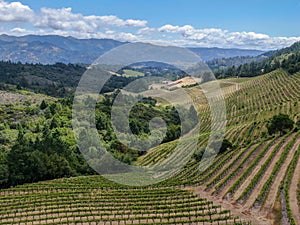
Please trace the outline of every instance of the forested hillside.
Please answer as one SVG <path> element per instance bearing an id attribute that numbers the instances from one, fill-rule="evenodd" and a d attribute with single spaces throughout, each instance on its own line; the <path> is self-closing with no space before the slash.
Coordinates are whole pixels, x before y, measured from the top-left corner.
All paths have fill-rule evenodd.
<path id="1" fill-rule="evenodd" d="M 275 70 L 280 68 L 285 69 L 288 73 L 292 74 L 300 71 L 300 41 L 291 46 L 283 49 L 271 52 L 261 56 L 268 56 L 266 59 L 262 60 L 264 58 L 254 58 L 251 62 L 244 64 L 238 65 L 239 63 L 232 66 L 228 68 L 220 68 L 214 71 L 217 78 L 234 77 L 252 77 L 268 73 Z M 209 63 L 212 69 L 216 68 L 213 61 Z"/>
<path id="2" fill-rule="evenodd" d="M 264 54 L 261 55 L 257 56 L 240 56 L 229 58 L 213 59 L 206 62 L 209 67 L 212 71 L 224 70 L 231 67 L 236 66 L 234 67 L 239 67 L 239 66 L 244 64 L 248 64 L 252 62 L 261 62 L 269 57 Z"/>
<path id="3" fill-rule="evenodd" d="M 16 85 L 18 89 L 26 89 L 56 97 L 62 97 L 69 96 L 73 94 L 77 86 L 79 81 L 86 70 L 86 67 L 81 65 L 69 64 L 57 63 L 52 65 L 32 64 L 27 64 L 7 62 L 0 62 L 0 89 L 5 90 L 7 86 L 4 84 L 9 84 Z M 111 78 L 103 88 L 101 93 L 111 92 L 118 88 L 122 88 L 135 79 L 137 77 L 131 77 L 117 76 L 113 75 Z"/>

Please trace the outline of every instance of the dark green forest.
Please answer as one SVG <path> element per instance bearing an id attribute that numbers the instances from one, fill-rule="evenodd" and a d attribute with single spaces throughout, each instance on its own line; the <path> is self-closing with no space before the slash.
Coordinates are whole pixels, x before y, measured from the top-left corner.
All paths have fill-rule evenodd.
<path id="1" fill-rule="evenodd" d="M 0 187 L 4 187 L 14 185 L 52 179 L 57 178 L 91 174 L 95 174 L 86 162 L 78 148 L 73 134 L 71 122 L 72 115 L 71 110 L 73 99 L 68 97 L 59 99 L 44 100 L 38 105 L 33 105 L 28 102 L 22 107 L 17 104 L 10 104 L 0 111 L 0 119 L 1 123 L 0 130 L 0 140 L 1 144 L 0 151 Z M 156 100 L 151 98 L 144 98 L 140 97 L 138 103 L 131 109 L 129 120 L 130 127 L 134 135 L 141 138 L 146 137 L 150 134 L 149 125 L 150 120 L 157 116 L 161 118 L 167 123 L 167 131 L 165 135 L 158 130 L 157 135 L 164 135 L 163 142 L 167 142 L 177 139 L 181 134 L 181 122 L 177 110 L 171 106 L 158 106 Z M 112 94 L 106 94 L 96 105 L 95 117 L 100 139 L 104 142 L 108 150 L 118 159 L 126 163 L 131 164 L 135 162 L 138 156 L 144 154 L 133 148 L 129 148 L 118 141 L 111 124 L 111 111 L 113 102 L 118 92 L 118 90 Z M 185 130 L 182 131 L 187 133 L 195 124 L 193 120 L 196 116 L 196 112 L 192 107 L 190 110 L 180 109 L 184 116 Z M 132 96 L 123 95 L 124 101 L 130 102 L 134 100 Z M 14 141 L 10 136 L 12 133 L 18 135 Z M 15 109 L 19 106 L 19 110 Z"/>
<path id="2" fill-rule="evenodd" d="M 5 90 L 7 86 L 2 84 L 7 84 L 16 85 L 18 89 L 25 89 L 44 94 L 56 97 L 61 97 L 72 96 L 82 76 L 87 69 L 86 66 L 81 65 L 71 64 L 57 63 L 52 65 L 32 64 L 27 64 L 7 62 L 2 61 L 0 64 L 0 79 L 2 83 L 0 85 L 0 90 Z M 105 93 L 114 91 L 116 89 L 124 87 L 135 79 L 137 79 L 133 77 L 129 77 L 115 76 L 113 75 L 107 82 L 101 91 L 101 93 Z"/>

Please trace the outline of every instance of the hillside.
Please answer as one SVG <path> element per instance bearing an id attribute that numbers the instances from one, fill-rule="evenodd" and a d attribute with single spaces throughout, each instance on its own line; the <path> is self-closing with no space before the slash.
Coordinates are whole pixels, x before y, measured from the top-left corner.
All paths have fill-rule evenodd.
<path id="1" fill-rule="evenodd" d="M 34 35 L 30 35 L 18 37 L 5 35 L 0 35 L 0 61 L 7 61 L 29 63 L 54 64 L 58 62 L 65 63 L 72 63 L 91 64 L 102 54 L 114 48 L 126 43 L 127 42 L 121 42 L 110 39 L 78 39 L 71 37 L 66 37 L 54 35 L 48 35 L 42 36 Z M 232 49 L 210 48 L 191 48 L 189 49 L 199 55 L 205 61 L 215 58 L 225 58 L 237 56 L 255 56 L 261 54 L 263 51 L 252 50 Z"/>
<path id="2" fill-rule="evenodd" d="M 255 57 L 247 63 L 243 64 L 236 63 L 230 66 L 230 60 L 225 60 L 226 67 L 222 67 L 218 61 L 213 61 L 209 63 L 212 69 L 216 69 L 214 71 L 216 78 L 235 77 L 252 77 L 261 75 L 275 70 L 280 68 L 284 69 L 291 74 L 295 73 L 300 71 L 300 42 L 295 42 L 292 46 L 278 50 L 268 52 L 263 54 L 259 57 Z"/>
<path id="3" fill-rule="evenodd" d="M 228 68 L 237 67 L 244 64 L 248 64 L 252 62 L 261 62 L 271 56 L 267 56 L 267 53 L 264 53 L 264 54 L 256 56 L 239 56 L 227 58 L 213 59 L 206 62 L 209 67 L 212 71 L 224 70 Z"/>
<path id="4" fill-rule="evenodd" d="M 299 196 L 300 190 L 296 184 L 300 182 L 300 174 L 295 168 L 300 166 L 299 158 L 300 152 L 299 131 L 290 132 L 282 136 L 268 136 L 267 125 L 271 117 L 280 113 L 287 114 L 295 121 L 299 121 L 299 114 L 300 110 L 298 101 L 300 96 L 299 89 L 300 74 L 298 73 L 292 76 L 282 70 L 277 70 L 272 73 L 254 78 L 225 79 L 219 82 L 226 97 L 227 115 L 227 131 L 225 137 L 236 146 L 234 150 L 218 156 L 212 165 L 200 173 L 201 163 L 193 160 L 178 174 L 173 178 L 165 182 L 166 186 L 184 184 L 192 191 L 230 209 L 238 215 L 246 215 L 253 219 L 258 218 L 259 222 L 253 220 L 253 224 L 280 224 L 282 220 L 295 221 L 298 225 L 299 203 L 295 199 Z M 143 165 L 150 165 L 161 160 L 160 155 L 168 156 L 173 150 L 171 142 L 151 151 L 138 162 Z M 210 115 L 202 114 L 202 132 L 205 133 L 209 127 L 206 121 Z M 201 112 L 207 112 L 206 106 L 200 106 Z M 204 136 L 202 143 L 207 141 Z M 292 181 L 296 186 L 290 186 Z"/>
<path id="5" fill-rule="evenodd" d="M 5 84 L 15 85 L 19 89 L 26 89 L 32 91 L 49 95 L 55 97 L 64 97 L 72 95 L 80 80 L 82 76 L 87 69 L 85 66 L 71 64 L 57 63 L 52 65 L 32 64 L 27 64 L 7 62 L 0 62 L 0 89 L 4 90 L 6 89 Z M 103 88 L 101 93 L 111 92 L 118 88 L 122 88 L 133 80 L 138 78 L 138 76 L 125 76 L 117 74 L 112 76 L 111 78 Z"/>
<path id="6" fill-rule="evenodd" d="M 190 48 L 188 49 L 200 56 L 200 58 L 204 61 L 209 61 L 215 59 L 229 58 L 238 57 L 246 57 L 244 56 L 252 57 L 260 55 L 264 53 L 263 51 L 247 49 L 231 49 L 213 48 Z"/>
<path id="7" fill-rule="evenodd" d="M 118 185 L 104 179 L 99 176 L 89 176 L 40 182 L 1 190 L 0 199 L 1 204 L 0 219 L 1 224 L 13 223 L 36 224 L 74 224 L 79 221 L 92 224 L 96 222 L 116 224 L 122 223 L 145 224 L 212 224 L 241 224 L 250 221 L 254 224 L 279 224 L 285 220 L 295 221 L 298 225 L 300 188 L 296 185 L 300 183 L 299 167 L 300 163 L 299 158 L 300 154 L 299 127 L 284 134 L 269 134 L 267 127 L 272 116 L 282 113 L 287 115 L 295 122 L 299 122 L 300 114 L 299 102 L 300 96 L 300 73 L 290 75 L 282 69 L 258 77 L 225 79 L 219 81 L 225 98 L 227 113 L 227 129 L 225 137 L 233 144 L 233 149 L 217 156 L 212 165 L 203 171 L 198 170 L 203 165 L 194 158 L 177 174 L 172 178 L 161 183 L 147 188 L 131 188 Z M 199 146 L 205 146 L 209 130 L 210 116 L 209 109 L 203 93 L 199 95 L 199 90 L 195 87 L 185 89 L 194 99 L 198 109 L 201 113 L 201 133 Z M 168 156 L 174 147 L 174 142 L 169 142 L 150 150 L 147 154 L 140 157 L 137 163 L 141 165 L 153 165 Z M 60 126 L 64 126 L 66 119 L 60 118 Z"/>

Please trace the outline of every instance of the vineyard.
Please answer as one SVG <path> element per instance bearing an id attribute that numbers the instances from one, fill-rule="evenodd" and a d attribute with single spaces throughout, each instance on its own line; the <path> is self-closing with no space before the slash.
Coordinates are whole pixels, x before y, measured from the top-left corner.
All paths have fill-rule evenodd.
<path id="1" fill-rule="evenodd" d="M 100 176 L 90 176 L 71 178 L 67 178 L 22 185 L 0 190 L 0 224 L 217 224 L 300 224 L 300 131 L 295 129 L 281 136 L 268 134 L 267 125 L 268 121 L 271 117 L 280 113 L 287 115 L 296 122 L 300 117 L 300 74 L 290 75 L 282 70 L 277 70 L 268 74 L 253 78 L 241 78 L 227 79 L 219 81 L 225 100 L 227 112 L 226 138 L 234 145 L 233 150 L 218 155 L 212 164 L 208 167 L 203 169 L 203 162 L 192 159 L 173 177 L 160 183 L 147 187 L 132 187 L 122 186 L 104 179 Z M 197 87 L 192 87 L 185 90 L 193 99 L 200 113 L 201 131 L 198 144 L 199 148 L 207 144 L 210 127 L 210 111 L 204 93 Z M 178 142 L 174 141 L 159 146 L 151 150 L 145 155 L 138 159 L 137 163 L 146 166 L 153 165 L 168 157 Z M 220 96 L 215 96 L 217 102 Z"/>
<path id="2" fill-rule="evenodd" d="M 281 113 L 289 115 L 295 121 L 299 118 L 300 74 L 290 75 L 280 69 L 272 73 L 251 79 L 228 79 L 220 81 L 227 108 L 227 131 L 225 137 L 237 146 L 235 150 L 219 155 L 207 169 L 199 171 L 202 162 L 190 161 L 181 172 L 162 184 L 168 186 L 184 185 L 198 194 L 226 207 L 239 215 L 246 215 L 252 217 L 253 224 L 300 224 L 299 189 L 299 171 L 300 133 L 295 130 L 282 136 L 268 135 L 266 124 L 273 115 Z M 154 155 L 159 155 L 159 151 L 166 153 L 171 152 L 172 142 L 151 151 L 140 162 L 147 166 Z M 202 133 L 206 133 L 209 126 L 209 111 L 201 98 L 199 107 L 202 112 Z M 199 143 L 206 144 L 205 136 Z M 194 90 L 190 89 L 192 96 Z"/>
<path id="3" fill-rule="evenodd" d="M 231 214 L 230 210 L 224 209 L 210 201 L 195 194 L 175 187 L 145 188 L 138 188 L 118 187 L 118 185 L 111 183 L 98 176 L 91 176 L 57 180 L 12 188 L 8 190 L 2 190 L 0 193 L 1 211 L 1 219 L 0 224 L 208 224 L 244 224 L 241 219 Z"/>

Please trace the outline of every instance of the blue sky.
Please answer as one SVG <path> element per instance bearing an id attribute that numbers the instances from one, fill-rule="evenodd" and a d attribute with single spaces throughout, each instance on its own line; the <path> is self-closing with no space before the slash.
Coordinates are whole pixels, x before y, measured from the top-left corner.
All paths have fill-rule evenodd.
<path id="1" fill-rule="evenodd" d="M 192 46 L 252 48 L 265 50 L 285 47 L 296 41 L 300 40 L 300 0 L 275 1 L 267 0 L 238 1 L 234 0 L 207 0 L 203 1 L 191 0 L 154 0 L 150 1 L 134 0 L 123 1 L 119 0 L 81 0 L 22 0 L 18 1 L 6 0 L 0 0 L 0 32 L 14 35 L 37 34 L 51 34 L 70 35 L 79 38 L 111 38 L 123 41 L 142 41 L 173 42 L 177 45 Z M 29 15 L 34 18 L 30 20 Z"/>

